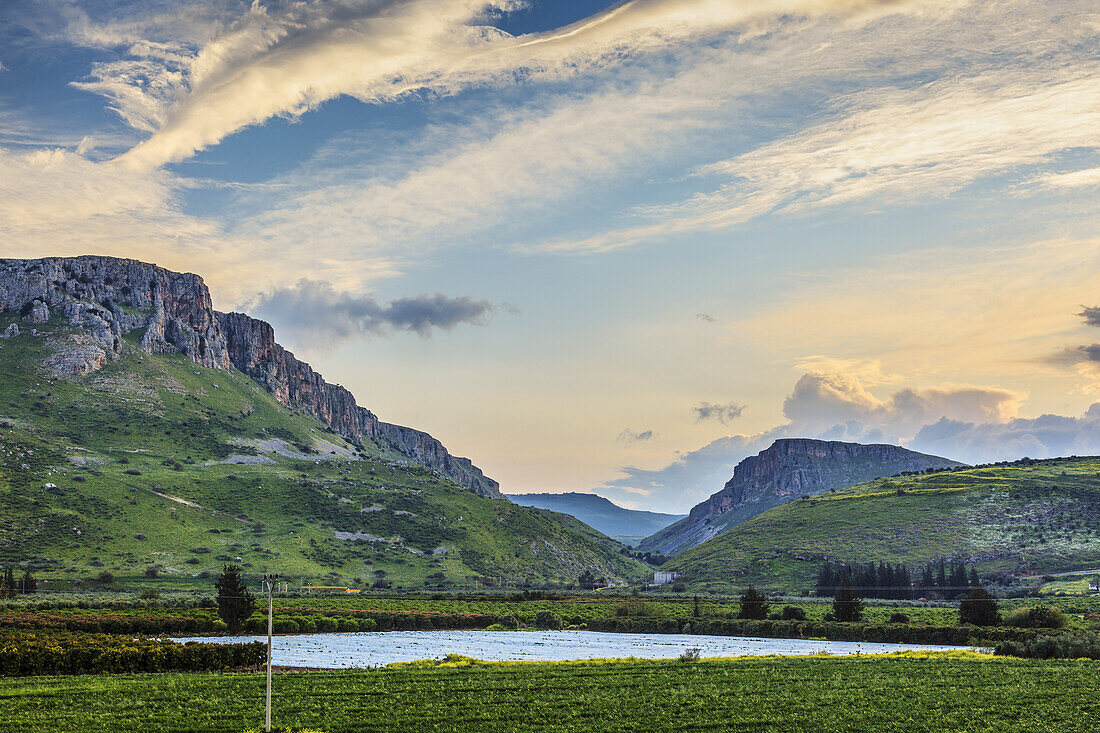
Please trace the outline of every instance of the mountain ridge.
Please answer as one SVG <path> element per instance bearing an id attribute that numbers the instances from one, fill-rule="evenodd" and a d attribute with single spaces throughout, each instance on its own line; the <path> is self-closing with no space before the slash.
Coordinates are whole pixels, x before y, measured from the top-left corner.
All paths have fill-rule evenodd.
<path id="1" fill-rule="evenodd" d="M 736 465 L 732 476 L 722 489 L 694 507 L 686 518 L 649 536 L 638 545 L 640 549 L 659 552 L 671 556 L 699 545 L 717 535 L 774 507 L 803 496 L 811 496 L 897 473 L 964 466 L 956 461 L 920 453 L 890 444 L 865 444 L 802 438 L 781 438 L 759 453 L 744 459 Z"/>
<path id="2" fill-rule="evenodd" d="M 502 498 L 498 484 L 466 458 L 452 456 L 439 440 L 422 431 L 385 422 L 360 405 L 349 390 L 326 379 L 275 341 L 272 325 L 241 313 L 222 313 L 214 310 L 209 291 L 201 277 L 192 273 L 178 273 L 138 260 L 86 255 L 25 260 L 0 258 L 0 312 L 19 311 L 23 321 L 31 325 L 45 323 L 53 315 L 60 315 L 83 333 L 73 335 L 67 349 L 48 364 L 59 374 L 87 375 L 121 355 L 123 335 L 140 331 L 139 348 L 149 354 L 181 353 L 198 365 L 221 370 L 238 369 L 262 386 L 282 404 L 308 413 L 354 443 L 371 441 L 382 448 L 389 447 L 481 496 Z"/>
<path id="3" fill-rule="evenodd" d="M 941 559 L 974 565 L 981 577 L 1011 586 L 1014 576 L 1088 570 L 1100 566 L 1100 528 L 1094 520 L 1100 511 L 1100 457 L 1073 457 L 1019 461 L 880 478 L 775 507 L 671 558 L 661 569 L 679 572 L 691 590 L 729 592 L 751 585 L 788 594 L 810 591 L 824 560 L 837 563 L 898 563 L 913 569 Z"/>
<path id="4" fill-rule="evenodd" d="M 568 492 L 558 493 L 537 492 L 539 493 L 505 494 L 506 498 L 519 505 L 546 509 L 570 515 L 608 536 L 621 537 L 644 537 L 686 516 L 647 511 L 627 509 L 618 505 L 606 498 L 594 493 Z"/>

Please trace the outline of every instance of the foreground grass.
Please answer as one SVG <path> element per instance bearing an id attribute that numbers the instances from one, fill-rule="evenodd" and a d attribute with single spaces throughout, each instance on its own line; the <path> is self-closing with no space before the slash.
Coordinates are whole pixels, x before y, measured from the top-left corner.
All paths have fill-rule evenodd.
<path id="1" fill-rule="evenodd" d="M 790 731 L 1093 731 L 1100 725 L 1100 700 L 1095 693 L 1100 664 L 1077 661 L 1045 662 L 999 658 L 985 659 L 945 656 L 744 658 L 687 663 L 669 660 L 519 664 L 415 664 L 375 670 L 287 673 L 276 676 L 274 718 L 277 723 L 340 733 L 356 731 L 681 731 L 685 730 Z M 0 679 L 0 733 L 169 731 L 240 732 L 262 722 L 264 678 L 259 674 L 85 676 Z"/>

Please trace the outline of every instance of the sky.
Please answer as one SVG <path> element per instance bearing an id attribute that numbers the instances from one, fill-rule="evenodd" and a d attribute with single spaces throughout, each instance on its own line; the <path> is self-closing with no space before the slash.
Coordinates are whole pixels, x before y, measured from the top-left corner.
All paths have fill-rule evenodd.
<path id="1" fill-rule="evenodd" d="M 891 443 L 968 462 L 1100 452 L 1100 10 L 1094 0 L 547 0 L 118 1 L 8 0 L 0 4 L 0 257 L 104 255 L 136 258 L 204 276 L 218 309 L 246 311 L 275 325 L 277 338 L 385 420 L 425 429 L 499 481 L 506 492 L 595 491 L 627 507 L 682 512 L 721 488 L 736 462 L 785 436 Z"/>

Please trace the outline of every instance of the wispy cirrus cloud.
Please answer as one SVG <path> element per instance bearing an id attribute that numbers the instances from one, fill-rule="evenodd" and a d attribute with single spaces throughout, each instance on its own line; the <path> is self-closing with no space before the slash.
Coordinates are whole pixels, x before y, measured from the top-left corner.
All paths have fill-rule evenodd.
<path id="1" fill-rule="evenodd" d="M 128 124 L 153 134 L 122 158 L 129 166 L 154 167 L 187 157 L 237 131 L 276 116 L 296 116 L 342 94 L 370 102 L 389 101 L 411 93 L 447 94 L 478 84 L 508 82 L 518 75 L 557 79 L 687 39 L 697 41 L 709 34 L 737 28 L 754 35 L 788 17 L 842 16 L 866 19 L 897 12 L 928 12 L 931 4 L 914 0 L 765 0 L 750 4 L 707 0 L 631 0 L 554 31 L 514 37 L 484 21 L 491 10 L 511 11 L 523 4 L 516 0 L 337 0 L 323 3 L 253 3 L 231 20 L 211 18 L 209 39 L 186 42 L 156 38 L 134 39 L 116 27 L 81 23 L 75 36 L 99 43 L 128 42 L 127 59 L 97 63 L 80 87 L 105 96 Z M 962 1 L 938 0 L 934 6 L 959 5 Z"/>

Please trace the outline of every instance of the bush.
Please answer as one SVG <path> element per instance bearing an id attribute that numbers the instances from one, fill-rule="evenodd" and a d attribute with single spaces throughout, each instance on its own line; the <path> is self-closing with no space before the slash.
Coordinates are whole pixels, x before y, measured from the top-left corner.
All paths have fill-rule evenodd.
<path id="1" fill-rule="evenodd" d="M 317 632 L 334 632 L 338 630 L 338 622 L 335 618 L 321 616 L 315 619 Z"/>
<path id="2" fill-rule="evenodd" d="M 1064 613 L 1058 608 L 1045 604 L 1041 604 L 1030 608 L 1023 608 L 1013 612 L 1005 619 L 1005 625 L 1023 628 L 1048 628 L 1059 629 L 1064 628 L 1067 622 Z"/>
<path id="3" fill-rule="evenodd" d="M 551 611 L 537 611 L 534 621 L 536 627 L 540 629 L 551 630 L 562 629 L 562 623 L 559 617 Z"/>
<path id="4" fill-rule="evenodd" d="M 910 623 L 910 617 L 904 613 L 896 612 L 891 614 L 889 618 L 889 623 L 904 624 Z"/>
<path id="5" fill-rule="evenodd" d="M 299 633 L 299 625 L 294 619 L 286 618 L 277 618 L 273 620 L 273 632 L 280 634 L 294 634 Z"/>
<path id="6" fill-rule="evenodd" d="M 343 632 L 356 632 L 360 631 L 360 625 L 358 620 L 353 618 L 340 618 L 338 621 L 338 631 Z"/>
<path id="7" fill-rule="evenodd" d="M 997 654 L 1031 658 L 1049 659 L 1062 658 L 1076 659 L 1081 658 L 1100 660 L 1100 634 L 1085 632 L 1039 636 L 1029 640 L 1019 641 L 1005 641 L 994 647 Z"/>
<path id="8" fill-rule="evenodd" d="M 155 565 L 146 567 L 144 574 L 146 578 L 153 579 L 158 578 L 159 572 Z"/>
<path id="9" fill-rule="evenodd" d="M 516 629 L 519 625 L 518 619 L 513 615 L 503 615 L 498 618 L 497 623 L 502 626 L 508 629 Z"/>
<path id="10" fill-rule="evenodd" d="M 795 621 L 802 621 L 806 619 L 806 612 L 802 607 L 788 605 L 783 607 L 780 617 L 782 620 Z"/>

